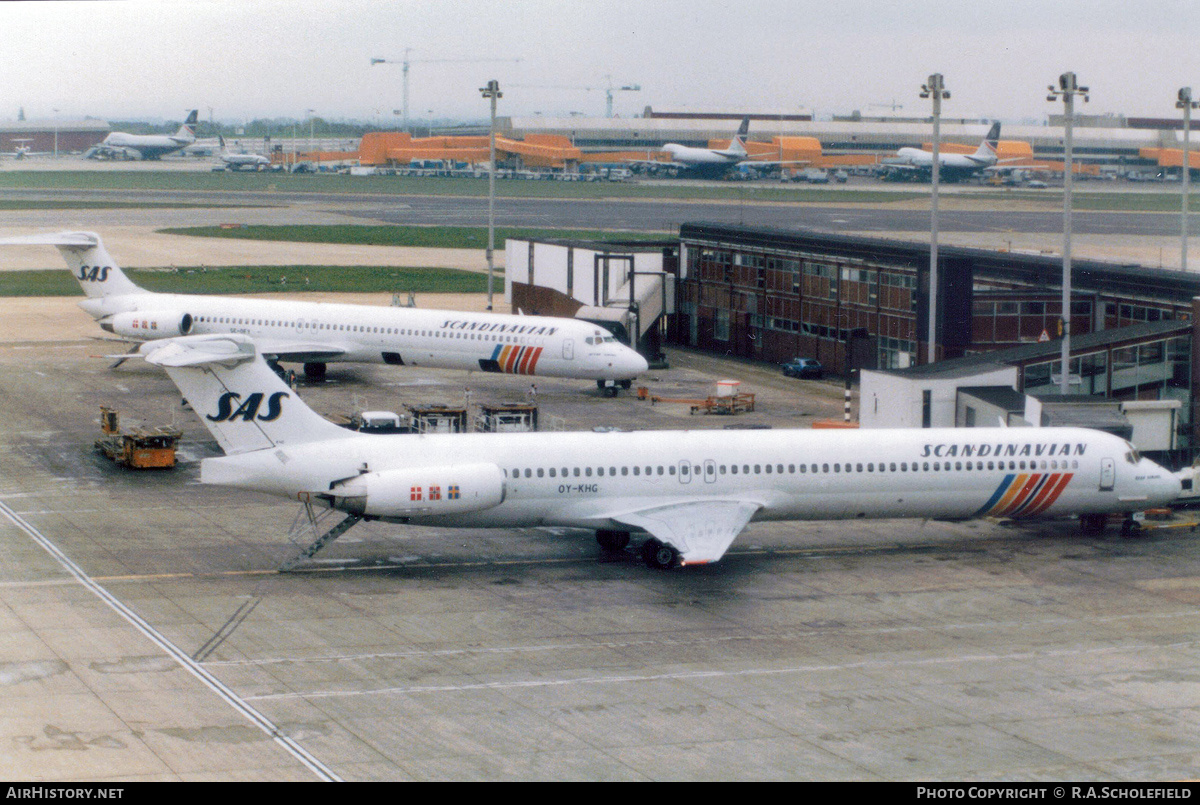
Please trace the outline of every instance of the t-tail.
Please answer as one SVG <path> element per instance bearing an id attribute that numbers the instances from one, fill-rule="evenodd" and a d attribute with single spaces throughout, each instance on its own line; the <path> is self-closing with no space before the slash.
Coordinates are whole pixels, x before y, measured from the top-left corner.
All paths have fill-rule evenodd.
<path id="1" fill-rule="evenodd" d="M 256 349 L 253 340 L 240 334 L 190 336 L 147 342 L 139 350 L 148 362 L 163 367 L 201 421 L 228 455 L 232 455 L 283 446 L 351 437 L 353 433 L 334 424 L 310 409 L 268 365 Z"/>
<path id="2" fill-rule="evenodd" d="M 992 162 L 996 161 L 1001 122 L 995 121 L 977 150 L 973 156 L 973 159 L 983 162 Z"/>
<path id="3" fill-rule="evenodd" d="M 98 234 L 89 232 L 62 232 L 49 234 L 0 238 L 0 245 L 52 245 L 57 247 L 88 298 L 147 293 L 125 275 L 105 249 Z"/>

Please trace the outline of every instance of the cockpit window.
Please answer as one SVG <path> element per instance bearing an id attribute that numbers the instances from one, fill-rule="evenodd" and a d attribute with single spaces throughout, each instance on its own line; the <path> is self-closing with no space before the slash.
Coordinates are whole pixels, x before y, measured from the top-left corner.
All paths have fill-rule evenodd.
<path id="1" fill-rule="evenodd" d="M 1125 454 L 1125 457 L 1128 462 L 1133 465 L 1137 465 L 1140 461 L 1140 454 L 1136 448 L 1133 448 Z"/>

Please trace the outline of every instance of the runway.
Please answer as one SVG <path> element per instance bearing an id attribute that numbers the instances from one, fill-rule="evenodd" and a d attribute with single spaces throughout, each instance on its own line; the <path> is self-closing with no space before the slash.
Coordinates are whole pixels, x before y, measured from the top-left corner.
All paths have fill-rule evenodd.
<path id="1" fill-rule="evenodd" d="M 487 226 L 487 198 L 475 196 L 413 195 L 393 196 L 346 193 L 168 191 L 0 189 L 0 199 L 75 199 L 95 201 L 230 205 L 234 204 L 259 205 L 260 209 L 224 206 L 213 209 L 34 210 L 5 212 L 9 225 L 41 225 L 67 217 L 97 226 L 158 222 L 162 226 L 180 226 L 217 219 L 230 221 L 283 218 L 290 222 L 304 223 L 308 217 L 335 214 L 372 222 L 420 225 Z M 728 224 L 870 233 L 902 232 L 929 233 L 929 211 L 923 204 L 907 202 L 874 206 L 864 204 L 780 203 L 755 200 L 751 191 L 744 200 L 706 201 L 497 197 L 496 224 L 505 226 L 677 232 L 681 223 L 701 221 Z M 939 229 L 948 233 L 1062 233 L 1062 208 L 1048 202 L 967 204 L 975 209 L 954 209 L 955 197 L 947 196 L 939 215 Z M 1117 235 L 1179 237 L 1179 213 L 1073 212 L 1073 230 L 1080 235 Z"/>

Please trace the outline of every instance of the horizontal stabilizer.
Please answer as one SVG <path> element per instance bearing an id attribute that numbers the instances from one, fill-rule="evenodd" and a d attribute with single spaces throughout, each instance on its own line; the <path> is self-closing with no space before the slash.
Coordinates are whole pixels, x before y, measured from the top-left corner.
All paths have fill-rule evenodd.
<path id="1" fill-rule="evenodd" d="M 249 337 L 239 334 L 212 334 L 161 340 L 145 344 L 139 349 L 147 361 L 163 367 L 202 422 L 228 455 L 317 441 L 351 438 L 355 435 L 325 419 L 305 405 L 266 363 Z"/>
<path id="2" fill-rule="evenodd" d="M 84 232 L 61 232 L 55 233 L 0 238 L 0 245 L 49 245 L 63 247 L 91 248 L 98 245 L 100 241 L 95 234 Z"/>

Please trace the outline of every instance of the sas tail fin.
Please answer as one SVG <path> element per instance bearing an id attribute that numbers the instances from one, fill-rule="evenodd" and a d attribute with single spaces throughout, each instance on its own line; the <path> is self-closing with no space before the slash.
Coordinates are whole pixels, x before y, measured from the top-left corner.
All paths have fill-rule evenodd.
<path id="1" fill-rule="evenodd" d="M 50 234 L 1 238 L 0 245 L 52 245 L 57 247 L 87 296 L 93 298 L 142 293 L 146 292 L 131 281 L 121 270 L 105 249 L 99 235 L 88 232 L 62 232 Z"/>
<path id="2" fill-rule="evenodd" d="M 984 161 L 996 159 L 1001 123 L 997 120 L 990 129 L 974 155 L 974 159 Z"/>
<path id="3" fill-rule="evenodd" d="M 231 455 L 275 447 L 351 437 L 355 434 L 323 418 L 304 403 L 267 364 L 250 338 L 239 334 L 191 336 L 148 342 L 139 349 L 148 362 L 163 367 L 204 425 L 218 442 L 225 453 Z"/>

